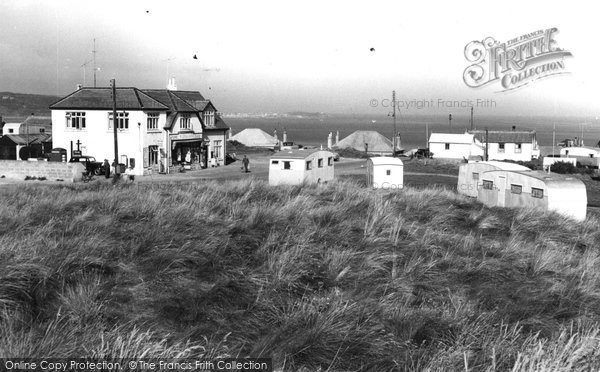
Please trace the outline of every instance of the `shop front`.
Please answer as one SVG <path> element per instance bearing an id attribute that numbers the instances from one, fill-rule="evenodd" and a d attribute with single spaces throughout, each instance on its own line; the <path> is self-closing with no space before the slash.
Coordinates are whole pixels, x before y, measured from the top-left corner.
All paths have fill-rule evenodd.
<path id="1" fill-rule="evenodd" d="M 190 170 L 206 168 L 208 165 L 208 147 L 202 138 L 196 138 L 192 139 L 172 139 L 171 158 L 171 165 L 177 169 L 181 169 L 181 168 Z"/>

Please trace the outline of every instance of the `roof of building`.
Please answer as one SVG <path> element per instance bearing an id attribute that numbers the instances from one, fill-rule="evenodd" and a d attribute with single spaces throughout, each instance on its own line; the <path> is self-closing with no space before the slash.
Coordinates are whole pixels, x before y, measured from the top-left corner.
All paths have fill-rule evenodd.
<path id="1" fill-rule="evenodd" d="M 338 148 L 352 148 L 359 151 L 365 151 L 365 144 L 368 144 L 368 152 L 392 152 L 392 142 L 387 138 L 378 132 L 376 131 L 356 131 L 338 142 L 336 146 Z"/>
<path id="2" fill-rule="evenodd" d="M 483 173 L 485 174 L 493 174 L 501 172 L 509 172 L 515 174 L 519 174 L 528 177 L 534 178 L 542 181 L 547 184 L 572 184 L 583 185 L 584 189 L 585 187 L 582 181 L 574 177 L 566 175 L 549 172 L 532 170 L 523 171 L 505 170 L 496 170 Z"/>
<path id="3" fill-rule="evenodd" d="M 470 144 L 474 143 L 474 135 L 467 133 L 458 134 L 454 133 L 431 133 L 429 140 L 429 143 L 445 143 L 466 144 Z"/>
<path id="4" fill-rule="evenodd" d="M 113 108 L 112 88 L 108 87 L 101 87 L 95 88 L 85 87 L 77 90 L 56 102 L 50 105 L 50 109 L 90 109 L 109 110 Z M 170 107 L 166 105 L 138 89 L 130 87 L 116 88 L 116 105 L 118 110 L 166 110 Z"/>
<path id="5" fill-rule="evenodd" d="M 320 152 L 326 152 L 332 156 L 334 154 L 327 150 L 313 149 L 295 149 L 293 150 L 287 150 L 278 152 L 272 155 L 270 159 L 303 159 L 315 153 Z"/>
<path id="6" fill-rule="evenodd" d="M 490 130 L 487 132 L 488 142 L 491 143 L 531 143 L 536 137 L 536 132 L 532 130 L 522 131 L 494 131 Z M 474 135 L 477 140 L 483 143 L 487 142 L 486 141 L 486 130 L 474 130 L 469 132 Z"/>
<path id="7" fill-rule="evenodd" d="M 52 141 L 52 134 L 30 134 L 29 136 L 25 135 L 15 134 L 8 134 L 1 137 L 2 144 L 9 141 L 17 145 L 38 144 Z"/>
<path id="8" fill-rule="evenodd" d="M 273 147 L 278 144 L 278 140 L 274 137 L 270 135 L 262 130 L 257 128 L 248 128 L 243 130 L 230 138 L 247 146 L 252 147 Z"/>
<path id="9" fill-rule="evenodd" d="M 403 166 L 403 163 L 401 159 L 393 157 L 387 157 L 381 156 L 383 157 L 373 157 L 369 158 L 369 161 L 374 165 L 386 165 Z"/>
<path id="10" fill-rule="evenodd" d="M 172 111 L 183 112 L 196 112 L 199 110 L 194 105 L 181 97 L 193 97 L 198 98 L 203 101 L 204 99 L 199 92 L 181 92 L 164 89 L 145 89 L 143 92 L 157 101 L 166 106 Z"/>

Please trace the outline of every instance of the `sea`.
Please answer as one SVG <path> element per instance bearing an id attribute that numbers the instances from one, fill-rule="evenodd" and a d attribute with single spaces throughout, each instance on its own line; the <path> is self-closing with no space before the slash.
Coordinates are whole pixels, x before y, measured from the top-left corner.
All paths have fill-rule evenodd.
<path id="1" fill-rule="evenodd" d="M 259 128 L 272 135 L 276 129 L 279 139 L 282 139 L 283 130 L 287 131 L 287 140 L 306 146 L 326 146 L 328 134 L 332 131 L 334 140 L 338 130 L 341 140 L 356 130 L 374 130 L 389 138 L 393 135 L 394 129 L 393 118 L 388 116 L 332 114 L 312 115 L 240 116 L 224 116 L 224 121 L 231 127 L 234 135 L 246 128 Z M 596 147 L 600 139 L 600 118 L 559 117 L 495 116 L 493 117 L 474 117 L 473 128 L 483 130 L 511 130 L 514 125 L 517 130 L 535 130 L 538 143 L 542 149 L 550 149 L 560 141 L 566 139 L 583 138 L 584 145 Z M 471 128 L 470 117 L 455 117 L 449 122 L 448 117 L 434 116 L 396 116 L 396 129 L 400 133 L 402 148 L 407 149 L 426 147 L 428 135 L 433 132 L 454 133 L 462 133 Z"/>

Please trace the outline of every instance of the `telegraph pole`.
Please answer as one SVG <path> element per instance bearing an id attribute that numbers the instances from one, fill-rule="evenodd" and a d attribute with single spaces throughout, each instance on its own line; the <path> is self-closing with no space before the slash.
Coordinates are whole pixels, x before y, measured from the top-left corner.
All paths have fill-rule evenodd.
<path id="1" fill-rule="evenodd" d="M 470 115 L 470 122 L 471 132 L 474 128 L 473 113 L 473 108 L 471 105 L 470 113 L 471 117 Z"/>
<path id="2" fill-rule="evenodd" d="M 92 50 L 93 56 L 93 68 L 94 74 L 93 72 L 94 84 L 94 89 L 96 86 L 96 70 L 97 72 L 96 63 L 96 38 L 94 38 L 93 41 L 93 52 Z"/>
<path id="3" fill-rule="evenodd" d="M 397 135 L 396 120 L 396 94 L 395 89 L 392 93 L 392 100 L 393 110 L 392 114 L 393 120 L 393 134 L 392 141 L 393 145 L 392 152 L 392 156 L 395 157 L 396 155 L 396 139 Z"/>
<path id="4" fill-rule="evenodd" d="M 115 79 L 111 79 L 110 84 L 111 82 L 112 94 L 112 120 L 114 139 L 114 156 L 115 170 L 115 174 L 114 178 L 117 179 L 119 178 L 119 174 L 118 151 L 118 140 L 117 136 L 118 132 L 117 127 L 116 101 L 116 84 Z"/>

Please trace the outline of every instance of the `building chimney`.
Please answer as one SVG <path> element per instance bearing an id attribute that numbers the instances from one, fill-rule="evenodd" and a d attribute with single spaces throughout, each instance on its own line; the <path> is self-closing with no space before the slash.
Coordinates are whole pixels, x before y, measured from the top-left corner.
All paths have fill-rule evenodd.
<path id="1" fill-rule="evenodd" d="M 82 84 L 77 84 L 76 86 L 76 90 L 80 90 L 82 88 Z"/>
<path id="2" fill-rule="evenodd" d="M 329 134 L 327 140 L 327 145 L 328 149 L 331 149 L 332 147 L 332 136 L 333 138 L 332 132 L 329 132 Z"/>
<path id="3" fill-rule="evenodd" d="M 176 91 L 177 89 L 176 81 L 175 77 L 171 77 L 168 82 L 167 89 L 168 90 Z"/>
<path id="4" fill-rule="evenodd" d="M 340 130 L 336 131 L 335 146 L 337 146 L 339 142 L 339 131 Z"/>
<path id="5" fill-rule="evenodd" d="M 283 135 L 283 142 L 287 142 L 287 132 L 284 128 Z"/>

